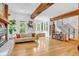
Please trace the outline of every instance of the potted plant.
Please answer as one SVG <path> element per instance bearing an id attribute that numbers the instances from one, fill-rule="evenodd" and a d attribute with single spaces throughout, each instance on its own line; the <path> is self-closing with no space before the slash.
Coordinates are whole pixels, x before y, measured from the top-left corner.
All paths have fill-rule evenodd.
<path id="1" fill-rule="evenodd" d="M 10 25 L 9 30 L 9 34 L 11 34 L 11 38 L 14 36 L 12 35 L 13 33 L 14 32 L 16 31 L 15 24 L 16 24 L 16 20 L 14 19 L 12 20 L 10 20 Z"/>

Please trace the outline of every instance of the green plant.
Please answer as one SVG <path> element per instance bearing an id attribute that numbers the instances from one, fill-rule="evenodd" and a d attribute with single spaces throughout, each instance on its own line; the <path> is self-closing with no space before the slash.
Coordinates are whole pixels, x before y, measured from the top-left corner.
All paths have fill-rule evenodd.
<path id="1" fill-rule="evenodd" d="M 16 20 L 14 19 L 12 20 L 10 20 L 10 25 L 15 25 L 16 24 Z"/>
<path id="2" fill-rule="evenodd" d="M 9 33 L 11 34 L 16 31 L 15 27 L 16 21 L 15 19 L 11 20 L 10 21 Z"/>
<path id="3" fill-rule="evenodd" d="M 9 29 L 9 33 L 11 34 L 16 31 L 15 27 L 12 27 L 12 25 Z"/>

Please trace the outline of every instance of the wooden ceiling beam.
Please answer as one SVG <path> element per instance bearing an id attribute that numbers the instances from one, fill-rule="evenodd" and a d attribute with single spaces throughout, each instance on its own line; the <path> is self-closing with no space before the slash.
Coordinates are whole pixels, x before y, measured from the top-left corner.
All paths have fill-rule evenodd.
<path id="1" fill-rule="evenodd" d="M 58 20 L 71 17 L 79 15 L 79 7 L 78 9 L 67 13 L 57 16 L 51 19 Z"/>
<path id="2" fill-rule="evenodd" d="M 55 3 L 41 3 L 32 14 L 31 17 L 31 19 L 33 19 L 41 13 L 48 8 L 53 4 Z"/>
<path id="3" fill-rule="evenodd" d="M 3 12 L 4 10 L 3 15 L 4 13 L 3 17 L 1 14 L 0 17 L 0 22 L 2 22 L 6 24 L 9 24 L 8 15 L 8 5 L 6 4 L 5 3 L 3 8 L 4 8 Z"/>
<path id="4" fill-rule="evenodd" d="M 6 4 L 4 4 L 4 17 L 8 19 L 8 5 Z"/>
<path id="5" fill-rule="evenodd" d="M 4 16 L 0 16 L 0 21 L 6 24 L 9 24 L 9 22 Z"/>

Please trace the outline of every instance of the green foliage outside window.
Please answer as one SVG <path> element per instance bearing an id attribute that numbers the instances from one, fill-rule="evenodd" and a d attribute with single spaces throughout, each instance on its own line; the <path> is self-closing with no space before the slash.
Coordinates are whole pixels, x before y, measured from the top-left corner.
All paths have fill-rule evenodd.
<path id="1" fill-rule="evenodd" d="M 34 23 L 33 26 L 34 31 L 48 31 L 48 22 L 44 22 L 40 23 Z M 25 21 L 20 21 L 20 32 L 21 34 L 25 34 L 27 32 L 28 28 L 28 27 Z"/>
<path id="2" fill-rule="evenodd" d="M 20 21 L 20 32 L 21 34 L 25 34 L 26 32 L 26 25 L 24 21 Z"/>

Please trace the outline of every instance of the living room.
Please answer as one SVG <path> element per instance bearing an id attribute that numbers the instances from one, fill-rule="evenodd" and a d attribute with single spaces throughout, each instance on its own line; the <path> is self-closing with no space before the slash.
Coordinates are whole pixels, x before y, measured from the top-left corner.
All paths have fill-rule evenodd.
<path id="1" fill-rule="evenodd" d="M 78 3 L 10 3 L 6 4 L 4 3 L 0 3 L 0 15 L 1 13 L 0 19 L 1 29 L 0 33 L 1 31 L 0 48 L 0 53 L 1 51 L 0 55 L 19 56 L 46 56 L 50 55 L 49 56 L 53 55 L 51 56 L 58 55 L 67 55 L 65 56 L 70 55 L 70 56 L 73 55 L 79 55 L 78 51 L 77 50 L 77 46 L 79 45 L 78 41 L 79 43 L 78 37 L 79 39 L 79 32 L 78 28 L 79 24 L 78 25 L 79 21 L 79 11 L 78 7 L 79 7 Z M 4 34 L 3 36 L 1 30 L 7 31 Z M 4 23 L 4 27 L 3 25 Z M 2 28 L 3 26 L 3 30 Z M 2 12 L 3 11 L 5 12 Z"/>

